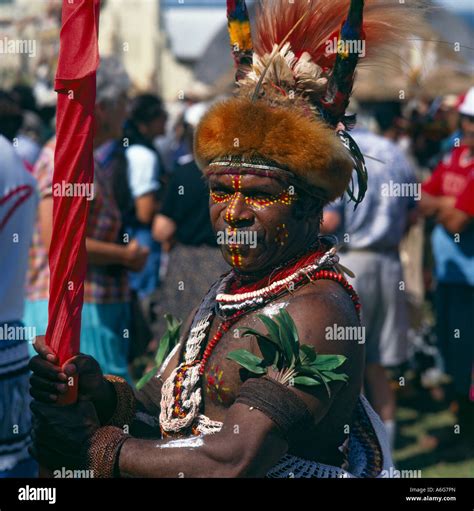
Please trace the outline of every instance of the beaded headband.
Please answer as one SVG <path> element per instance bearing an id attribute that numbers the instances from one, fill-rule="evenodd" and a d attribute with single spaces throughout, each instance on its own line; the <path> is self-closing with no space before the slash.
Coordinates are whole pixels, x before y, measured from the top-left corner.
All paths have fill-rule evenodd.
<path id="1" fill-rule="evenodd" d="M 204 170 L 204 174 L 208 177 L 214 175 L 243 175 L 247 174 L 276 179 L 285 183 L 293 185 L 302 193 L 309 195 L 319 200 L 327 200 L 327 195 L 323 189 L 312 186 L 287 169 L 272 160 L 258 156 L 248 158 L 237 155 L 230 155 L 214 159 Z"/>

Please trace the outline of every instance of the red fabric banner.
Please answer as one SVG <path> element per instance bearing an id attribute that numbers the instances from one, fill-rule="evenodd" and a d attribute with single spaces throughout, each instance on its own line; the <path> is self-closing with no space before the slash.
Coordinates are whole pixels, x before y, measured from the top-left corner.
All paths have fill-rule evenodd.
<path id="1" fill-rule="evenodd" d="M 46 342 L 58 356 L 61 364 L 79 352 L 81 319 L 87 259 L 85 244 L 85 237 L 89 204 L 86 197 L 92 188 L 94 171 L 93 149 L 94 111 L 96 92 L 96 71 L 99 63 L 98 34 L 100 0 L 63 0 L 59 58 L 55 84 L 58 95 L 56 134 L 57 138 L 54 161 L 53 192 L 53 224 L 51 244 L 49 254 L 50 280 L 49 315 Z M 66 401 L 73 401 L 77 391 L 74 385 Z"/>

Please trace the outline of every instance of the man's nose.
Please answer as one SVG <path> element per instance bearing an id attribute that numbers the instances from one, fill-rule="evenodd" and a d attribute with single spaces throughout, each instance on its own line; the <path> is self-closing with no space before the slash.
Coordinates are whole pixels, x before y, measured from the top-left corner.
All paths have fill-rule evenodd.
<path id="1" fill-rule="evenodd" d="M 253 223 L 253 215 L 252 211 L 248 208 L 245 202 L 245 197 L 241 192 L 236 192 L 232 197 L 225 211 L 224 218 L 226 222 L 232 227 L 242 227 L 250 225 Z"/>

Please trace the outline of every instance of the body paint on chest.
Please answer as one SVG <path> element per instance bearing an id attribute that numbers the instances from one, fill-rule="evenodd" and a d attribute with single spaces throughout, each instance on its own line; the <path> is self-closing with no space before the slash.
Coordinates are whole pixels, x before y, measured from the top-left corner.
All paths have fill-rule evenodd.
<path id="1" fill-rule="evenodd" d="M 223 378 L 223 370 L 216 365 L 212 365 L 206 373 L 205 380 L 205 386 L 206 394 L 213 403 L 221 405 L 226 405 L 230 404 L 232 400 L 231 389 L 227 387 Z"/>

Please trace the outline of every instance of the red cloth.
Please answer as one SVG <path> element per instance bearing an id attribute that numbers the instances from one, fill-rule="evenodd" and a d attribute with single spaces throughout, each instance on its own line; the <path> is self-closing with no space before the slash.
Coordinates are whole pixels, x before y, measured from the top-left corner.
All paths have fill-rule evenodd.
<path id="1" fill-rule="evenodd" d="M 96 71 L 99 62 L 98 45 L 98 32 L 100 0 L 63 0 L 59 58 L 54 90 L 58 91 L 56 147 L 55 151 L 53 185 L 63 183 L 92 185 L 94 168 L 93 155 L 93 141 Z M 53 229 L 49 255 L 50 281 L 49 315 L 46 342 L 58 356 L 61 363 L 79 352 L 79 344 L 86 264 L 85 233 L 89 202 L 84 195 L 71 197 L 53 195 Z"/>
<path id="2" fill-rule="evenodd" d="M 469 152 L 469 147 L 462 145 L 456 148 L 441 161 L 434 171 L 431 177 L 423 183 L 422 190 L 427 193 L 434 196 L 449 196 L 457 198 L 462 194 L 466 187 L 469 179 L 470 174 L 474 169 L 474 158 L 470 157 Z"/>

